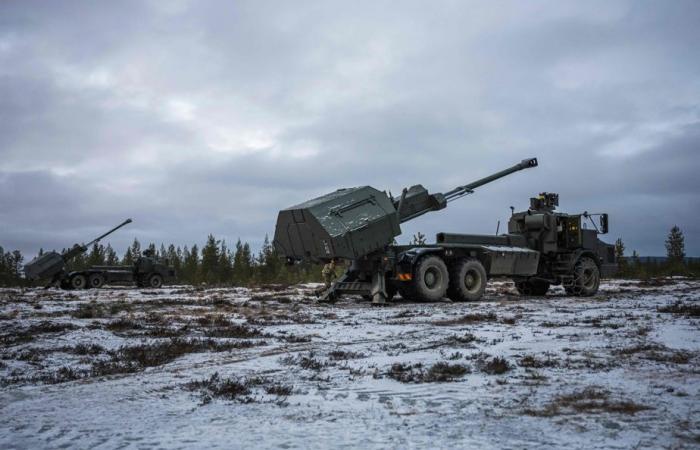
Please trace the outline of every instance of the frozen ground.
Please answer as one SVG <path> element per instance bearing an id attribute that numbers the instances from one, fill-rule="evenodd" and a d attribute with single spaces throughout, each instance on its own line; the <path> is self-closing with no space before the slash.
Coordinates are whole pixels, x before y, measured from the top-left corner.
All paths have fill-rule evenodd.
<path id="1" fill-rule="evenodd" d="M 700 282 L 677 279 L 653 283 L 633 281 L 606 282 L 598 296 L 587 299 L 572 298 L 555 289 L 547 298 L 518 298 L 510 283 L 493 283 L 485 300 L 477 303 L 397 303 L 379 309 L 352 297 L 333 305 L 317 305 L 311 295 L 313 286 L 273 287 L 266 289 L 199 289 L 180 287 L 156 291 L 119 288 L 74 292 L 0 289 L 0 448 L 151 448 L 326 448 L 330 447 L 411 448 L 698 448 L 700 441 Z"/>

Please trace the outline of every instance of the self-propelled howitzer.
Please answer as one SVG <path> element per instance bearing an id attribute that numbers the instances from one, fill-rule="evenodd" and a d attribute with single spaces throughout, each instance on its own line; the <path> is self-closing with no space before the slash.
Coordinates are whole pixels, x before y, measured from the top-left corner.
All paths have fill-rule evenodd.
<path id="1" fill-rule="evenodd" d="M 47 252 L 35 258 L 23 267 L 26 278 L 33 280 L 47 278 L 51 278 L 53 283 L 59 279 L 61 275 L 65 273 L 67 265 L 73 258 L 87 251 L 89 247 L 126 225 L 132 222 L 132 219 L 128 219 L 117 226 L 86 244 L 76 244 L 71 248 L 59 254 L 54 251 Z"/>
<path id="2" fill-rule="evenodd" d="M 444 193 L 431 194 L 420 184 L 404 190 L 400 196 L 395 197 L 369 186 L 342 189 L 283 210 L 279 212 L 274 239 L 274 248 L 291 263 L 303 260 L 325 262 L 335 259 L 353 260 L 352 266 L 325 296 L 331 298 L 337 293 L 350 292 L 372 297 L 374 302 L 381 303 L 399 289 L 399 264 L 411 252 L 422 254 L 429 252 L 420 246 L 392 246 L 395 238 L 401 234 L 400 224 L 416 218 L 427 213 L 444 209 L 449 202 L 472 193 L 477 188 L 521 170 L 538 166 L 537 158 L 530 158 L 502 171 Z M 430 295 L 417 295 L 427 299 Z M 413 258 L 415 263 L 419 258 Z"/>
<path id="3" fill-rule="evenodd" d="M 46 287 L 56 286 L 65 289 L 101 288 L 104 284 L 119 283 L 134 283 L 139 287 L 160 288 L 165 280 L 173 279 L 176 275 L 173 267 L 168 266 L 166 262 L 158 260 L 151 249 L 143 251 L 143 256 L 134 255 L 137 259 L 133 265 L 111 266 L 92 266 L 78 270 L 69 271 L 68 266 L 71 260 L 79 255 L 88 251 L 89 247 L 124 226 L 132 222 L 130 218 L 87 244 L 76 244 L 71 248 L 61 253 L 53 251 L 42 254 L 24 266 L 24 271 L 27 278 L 32 280 L 43 279 L 50 280 Z"/>

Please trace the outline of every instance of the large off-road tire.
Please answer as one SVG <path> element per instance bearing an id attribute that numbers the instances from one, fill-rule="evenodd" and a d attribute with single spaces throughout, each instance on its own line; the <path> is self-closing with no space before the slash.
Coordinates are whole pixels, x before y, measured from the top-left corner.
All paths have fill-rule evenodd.
<path id="1" fill-rule="evenodd" d="M 550 283 L 546 281 L 542 280 L 534 279 L 524 280 L 516 281 L 515 284 L 517 290 L 521 296 L 542 296 L 546 295 L 550 287 Z"/>
<path id="2" fill-rule="evenodd" d="M 589 257 L 581 257 L 575 265 L 573 275 L 573 282 L 566 289 L 567 293 L 579 296 L 592 296 L 596 294 L 599 288 L 600 282 L 600 271 L 594 260 Z"/>
<path id="3" fill-rule="evenodd" d="M 428 255 L 420 259 L 415 266 L 412 289 L 418 299 L 422 301 L 438 301 L 445 297 L 449 283 L 449 275 L 447 267 L 444 261 L 439 256 L 433 255 Z"/>
<path id="4" fill-rule="evenodd" d="M 71 277 L 69 282 L 70 284 L 71 289 L 85 289 L 87 285 L 87 278 L 82 274 L 76 274 Z"/>
<path id="5" fill-rule="evenodd" d="M 475 301 L 482 299 L 487 283 L 487 275 L 485 269 L 479 260 L 472 258 L 465 258 L 457 261 L 450 267 L 449 276 L 449 286 L 447 292 L 447 297 L 456 302 Z"/>
<path id="6" fill-rule="evenodd" d="M 92 273 L 88 278 L 88 287 L 91 288 L 97 289 L 101 288 L 104 284 L 105 281 L 103 276 L 102 275 L 97 273 Z"/>
<path id="7" fill-rule="evenodd" d="M 163 283 L 163 277 L 159 274 L 153 274 L 148 277 L 147 284 L 148 287 L 157 289 L 162 287 Z"/>

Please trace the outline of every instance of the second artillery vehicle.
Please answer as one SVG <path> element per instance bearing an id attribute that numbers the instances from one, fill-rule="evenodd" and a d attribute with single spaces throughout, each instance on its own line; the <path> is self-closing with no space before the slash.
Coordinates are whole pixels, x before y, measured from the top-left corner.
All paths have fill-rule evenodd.
<path id="1" fill-rule="evenodd" d="M 434 302 L 446 296 L 455 301 L 479 300 L 483 295 L 489 277 L 509 277 L 515 280 L 520 292 L 527 295 L 543 293 L 550 284 L 563 283 L 568 290 L 579 295 L 591 295 L 597 290 L 601 271 L 610 260 L 606 244 L 599 241 L 593 231 L 581 230 L 581 217 L 555 213 L 546 204 L 524 213 L 513 214 L 507 235 L 493 236 L 438 233 L 436 244 L 394 245 L 394 238 L 401 234 L 400 224 L 432 211 L 444 209 L 448 202 L 472 193 L 477 188 L 518 171 L 538 166 L 537 158 L 532 158 L 492 175 L 444 193 L 430 194 L 421 184 L 405 189 L 400 197 L 394 197 L 368 186 L 339 190 L 281 211 L 277 221 L 274 242 L 277 251 L 291 263 L 303 260 L 318 262 L 343 259 L 352 261 L 349 269 L 323 295 L 322 300 L 333 300 L 343 294 L 355 294 L 370 298 L 374 304 L 382 304 L 399 292 L 403 298 Z M 607 214 L 604 219 L 607 230 Z"/>
<path id="2" fill-rule="evenodd" d="M 68 266 L 70 261 L 79 255 L 87 252 L 89 247 L 120 228 L 132 222 L 131 218 L 127 220 L 87 244 L 75 244 L 72 248 L 61 253 L 51 251 L 40 255 L 24 266 L 24 272 L 26 277 L 31 280 L 50 280 L 47 287 L 56 286 L 66 289 L 100 288 L 105 284 L 120 282 L 136 283 L 138 287 L 145 287 L 160 288 L 165 280 L 173 278 L 175 274 L 174 268 L 168 266 L 156 258 L 151 250 L 145 250 L 133 265 L 111 266 L 92 266 L 86 269 L 77 271 L 69 271 Z"/>

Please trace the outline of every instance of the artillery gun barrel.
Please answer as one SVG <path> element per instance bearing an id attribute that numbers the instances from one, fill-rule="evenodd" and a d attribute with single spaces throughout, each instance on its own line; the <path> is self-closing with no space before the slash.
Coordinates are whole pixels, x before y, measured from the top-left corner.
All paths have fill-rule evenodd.
<path id="1" fill-rule="evenodd" d="M 130 223 L 132 223 L 132 220 L 133 219 L 129 218 L 117 226 L 100 236 L 96 238 L 84 246 L 88 247 L 93 244 L 98 242 L 105 237 L 111 234 L 122 227 Z"/>
<path id="2" fill-rule="evenodd" d="M 445 198 L 448 202 L 473 192 L 473 190 L 491 182 L 509 175 L 515 172 L 529 168 L 537 167 L 538 163 L 537 158 L 529 158 L 531 159 L 526 159 L 515 165 L 509 168 L 496 173 L 473 182 L 463 186 L 460 186 L 443 194 Z"/>
<path id="3" fill-rule="evenodd" d="M 404 190 L 400 198 L 392 200 L 396 209 L 398 218 L 401 223 L 409 221 L 421 216 L 429 212 L 441 210 L 445 208 L 448 202 L 465 196 L 474 192 L 474 189 L 509 175 L 515 172 L 528 168 L 537 167 L 538 163 L 536 158 L 526 159 L 511 167 L 476 181 L 463 186 L 459 186 L 445 193 L 441 193 L 431 194 L 421 185 L 412 186 L 410 189 Z"/>

